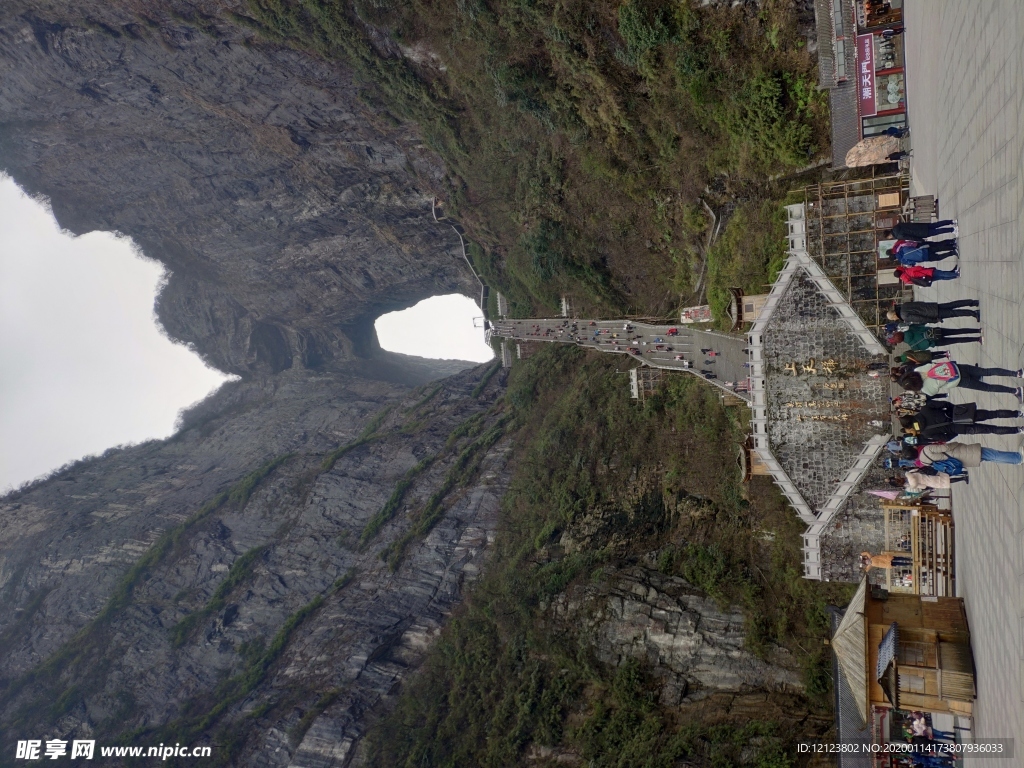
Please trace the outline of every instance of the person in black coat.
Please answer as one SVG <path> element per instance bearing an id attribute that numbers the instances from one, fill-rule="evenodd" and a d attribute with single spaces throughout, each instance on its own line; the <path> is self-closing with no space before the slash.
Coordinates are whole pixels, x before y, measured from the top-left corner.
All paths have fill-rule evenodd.
<path id="1" fill-rule="evenodd" d="M 944 220 L 935 222 L 899 222 L 892 229 L 893 236 L 898 239 L 921 240 L 931 237 L 937 237 L 947 234 L 958 235 L 958 226 L 956 220 Z"/>
<path id="2" fill-rule="evenodd" d="M 1022 430 L 1018 427 L 990 425 L 979 423 L 995 419 L 1021 419 L 1021 411 L 1008 409 L 990 410 L 977 409 L 971 404 L 956 406 L 952 403 L 929 402 L 914 414 L 900 417 L 901 426 L 906 430 L 925 438 L 930 442 L 937 441 L 944 441 L 963 435 L 995 434 L 1000 435 L 1017 434 Z"/>
<path id="3" fill-rule="evenodd" d="M 916 301 L 908 301 L 901 304 L 895 303 L 887 313 L 887 318 L 892 321 L 900 321 L 910 324 L 920 324 L 939 323 L 944 320 L 962 317 L 972 317 L 980 322 L 980 312 L 976 309 L 981 303 L 975 299 L 967 299 L 943 303 Z"/>

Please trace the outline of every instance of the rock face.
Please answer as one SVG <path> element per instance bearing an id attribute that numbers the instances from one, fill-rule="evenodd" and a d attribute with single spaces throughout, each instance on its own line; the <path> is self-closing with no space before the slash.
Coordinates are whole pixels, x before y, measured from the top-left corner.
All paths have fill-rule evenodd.
<path id="1" fill-rule="evenodd" d="M 599 659 L 615 666 L 628 659 L 638 659 L 649 664 L 662 681 L 662 703 L 671 706 L 699 701 L 716 692 L 770 691 L 797 692 L 803 688 L 796 666 L 785 649 L 776 648 L 770 661 L 760 659 L 744 647 L 744 614 L 736 608 L 724 609 L 680 578 L 666 576 L 642 566 L 609 572 L 604 585 L 582 585 L 571 590 L 552 604 L 552 615 L 560 622 L 582 622 Z"/>
<path id="2" fill-rule="evenodd" d="M 221 393 L 203 418 L 171 440 L 111 452 L 6 498 L 0 508 L 0 633 L 5 651 L 0 660 L 0 720 L 3 730 L 102 740 L 136 730 L 136 743 L 177 739 L 216 744 L 221 759 L 255 765 L 345 765 L 347 751 L 363 732 L 363 714 L 415 664 L 461 593 L 464 581 L 476 577 L 494 534 L 499 500 L 506 484 L 507 439 L 501 435 L 500 374 L 478 395 L 472 395 L 490 369 L 481 366 L 404 397 L 406 388 L 350 377 L 296 371 L 278 375 L 271 383 L 241 382 Z M 404 478 L 409 485 L 375 533 L 366 526 L 393 499 Z M 436 495 L 440 500 L 436 519 L 417 533 L 418 516 Z M 390 407 L 376 431 L 360 443 L 360 431 L 382 406 Z"/>
<path id="3" fill-rule="evenodd" d="M 260 43 L 250 29 L 231 21 L 230 12 L 245 10 L 241 2 L 87 2 L 72 4 L 34 0 L 13 0 L 0 6 L 0 167 L 31 193 L 48 196 L 60 224 L 71 231 L 114 230 L 130 235 L 146 255 L 167 264 L 173 274 L 159 301 L 158 316 L 172 336 L 192 344 L 214 367 L 241 375 L 282 371 L 294 366 L 313 368 L 374 353 L 373 319 L 435 294 L 476 290 L 453 230 L 435 223 L 431 211 L 432 189 L 444 170 L 438 158 L 425 148 L 412 128 L 374 111 L 363 98 L 367 90 L 344 68 L 283 47 Z"/>
<path id="4" fill-rule="evenodd" d="M 0 6 L 0 167 L 31 193 L 48 197 L 60 225 L 76 233 L 99 229 L 123 232 L 172 271 L 156 311 L 170 335 L 193 346 L 210 364 L 243 377 L 188 414 L 181 434 L 80 463 L 0 501 L 0 731 L 106 739 L 134 730 L 139 740 L 214 742 L 222 761 L 273 765 L 342 763 L 364 726 L 363 714 L 419 656 L 484 557 L 508 472 L 496 400 L 501 376 L 473 395 L 489 369 L 475 368 L 417 393 L 410 388 L 466 369 L 469 363 L 428 361 L 381 352 L 372 327 L 375 317 L 439 293 L 477 291 L 452 228 L 434 223 L 430 203 L 444 168 L 411 128 L 382 113 L 345 67 L 259 40 L 231 14 L 245 9 L 239 1 L 167 2 L 15 0 Z M 363 533 L 401 487 L 400 502 L 373 535 Z M 470 469 L 452 467 L 466 450 Z M 460 437 L 453 430 L 475 417 Z"/>
<path id="5" fill-rule="evenodd" d="M 232 14 L 245 9 L 237 0 L 82 0 L 7 0 L 0 5 L 0 167 L 31 193 L 47 196 L 61 225 L 75 232 L 119 230 L 172 271 L 156 310 L 165 328 L 219 368 L 242 377 L 187 414 L 179 435 L 85 460 L 0 501 L 0 731 L 35 738 L 95 738 L 101 743 L 212 745 L 224 765 L 340 767 L 351 763 L 371 710 L 419 660 L 464 588 L 483 566 L 509 475 L 502 372 L 383 353 L 371 326 L 378 315 L 442 292 L 476 293 L 454 231 L 433 221 L 430 199 L 444 169 L 411 128 L 383 115 L 345 67 L 257 40 Z M 679 582 L 623 571 L 608 593 L 572 592 L 556 607 L 566 619 L 587 613 L 598 656 L 613 664 L 630 655 L 648 658 L 663 672 L 667 702 L 692 701 L 703 690 L 794 685 L 789 673 L 759 661 L 741 649 L 742 616 L 720 611 Z"/>

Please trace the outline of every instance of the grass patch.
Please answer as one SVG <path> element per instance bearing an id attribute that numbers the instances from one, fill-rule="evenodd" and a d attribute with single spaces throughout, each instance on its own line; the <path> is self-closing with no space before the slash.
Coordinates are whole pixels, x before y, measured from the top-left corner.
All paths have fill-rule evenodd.
<path id="1" fill-rule="evenodd" d="M 255 566 L 266 550 L 267 546 L 261 546 L 249 550 L 235 560 L 232 564 L 225 579 L 220 583 L 208 602 L 203 608 L 186 616 L 171 629 L 171 642 L 173 647 L 177 648 L 182 646 L 196 628 L 210 617 L 224 609 L 227 603 L 227 599 L 236 587 L 247 581 Z"/>
<path id="2" fill-rule="evenodd" d="M 729 288 L 738 287 L 748 294 L 765 294 L 785 262 L 787 245 L 785 211 L 776 200 L 765 200 L 740 205 L 729 219 L 719 237 L 707 252 L 708 287 L 706 291 L 716 325 L 721 328 L 729 328 L 730 322 L 727 311 L 731 299 Z"/>
<path id="3" fill-rule="evenodd" d="M 406 550 L 410 543 L 427 535 L 443 516 L 445 499 L 454 489 L 468 485 L 475 477 L 488 450 L 504 436 L 509 417 L 504 415 L 493 427 L 462 450 L 449 470 L 440 488 L 431 495 L 422 509 L 413 516 L 411 527 L 400 537 L 382 550 L 381 559 L 386 561 L 392 571 L 397 571 L 401 564 Z"/>
<path id="4" fill-rule="evenodd" d="M 336 448 L 326 455 L 321 464 L 321 470 L 330 471 L 338 460 L 350 452 L 376 439 L 380 428 L 385 420 L 393 410 L 394 406 L 387 406 L 376 413 L 369 421 L 356 439 Z"/>
<path id="5" fill-rule="evenodd" d="M 406 494 L 419 476 L 431 466 L 438 457 L 434 455 L 422 460 L 404 474 L 398 483 L 395 489 L 381 510 L 372 517 L 365 525 L 359 539 L 359 547 L 364 548 L 377 534 L 386 523 L 390 521 L 402 503 Z"/>

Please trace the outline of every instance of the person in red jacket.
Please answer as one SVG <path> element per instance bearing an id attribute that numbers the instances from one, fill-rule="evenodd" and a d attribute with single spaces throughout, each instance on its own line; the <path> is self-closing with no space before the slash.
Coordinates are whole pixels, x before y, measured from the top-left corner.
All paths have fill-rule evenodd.
<path id="1" fill-rule="evenodd" d="M 894 274 L 903 284 L 929 287 L 934 281 L 956 279 L 960 274 L 959 269 L 951 270 L 944 270 L 916 265 L 905 267 L 899 267 L 894 270 Z"/>

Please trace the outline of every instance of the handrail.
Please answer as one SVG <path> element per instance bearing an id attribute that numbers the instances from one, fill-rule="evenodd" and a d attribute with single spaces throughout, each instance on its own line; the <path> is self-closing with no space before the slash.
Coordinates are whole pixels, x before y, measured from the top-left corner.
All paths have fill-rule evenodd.
<path id="1" fill-rule="evenodd" d="M 462 254 L 473 275 L 477 280 L 480 285 L 481 293 L 478 303 L 485 320 L 489 319 L 487 316 L 487 299 L 489 292 L 489 288 L 477 272 L 474 266 L 468 256 L 466 246 L 461 227 L 449 221 L 449 224 L 459 237 L 462 250 Z M 432 197 L 432 213 L 435 223 L 439 224 L 448 220 L 447 216 L 443 214 L 441 219 L 438 219 L 436 212 L 437 202 L 437 197 Z"/>

